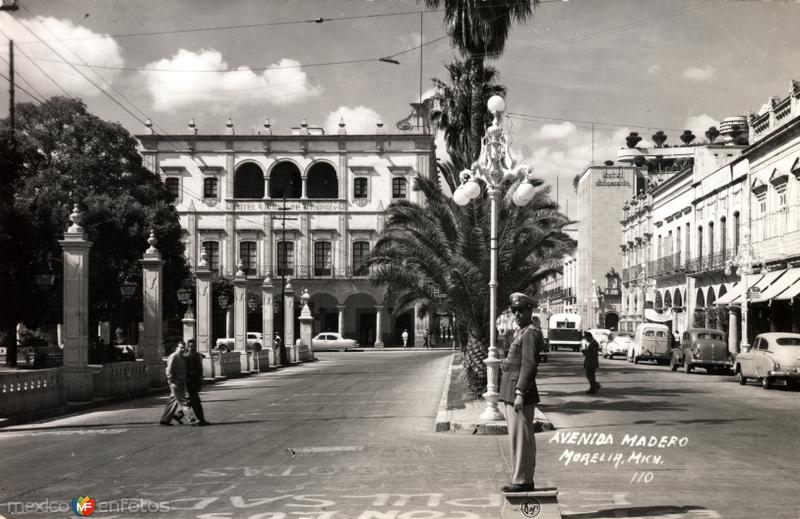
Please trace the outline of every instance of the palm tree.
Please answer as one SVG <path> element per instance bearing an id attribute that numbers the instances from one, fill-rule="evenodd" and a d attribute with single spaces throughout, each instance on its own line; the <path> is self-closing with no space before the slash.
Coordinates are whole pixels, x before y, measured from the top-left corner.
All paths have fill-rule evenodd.
<path id="1" fill-rule="evenodd" d="M 465 61 L 457 61 L 446 65 L 450 78 L 450 84 L 433 77 L 434 94 L 429 98 L 429 117 L 432 126 L 443 131 L 448 153 L 454 159 L 467 166 L 471 165 L 480 153 L 480 138 L 472 140 L 470 132 L 465 132 L 464 128 L 471 128 L 473 115 L 480 120 L 482 129 L 491 122 L 492 117 L 488 110 L 486 103 L 491 96 L 496 95 L 506 96 L 507 91 L 506 87 L 497 83 L 498 74 L 495 68 L 478 63 Z M 478 103 L 473 103 L 473 95 L 478 95 Z M 478 66 L 481 70 L 471 70 Z"/>
<path id="2" fill-rule="evenodd" d="M 364 269 L 369 269 L 371 281 L 377 285 L 385 285 L 395 298 L 393 314 L 399 315 L 419 305 L 423 314 L 437 308 L 455 316 L 461 336 L 467 338 L 464 347 L 466 372 L 474 395 L 480 394 L 486 387 L 486 368 L 483 362 L 488 353 L 489 313 L 488 276 L 490 259 L 489 236 L 490 217 L 487 204 L 475 203 L 460 207 L 442 193 L 436 180 L 417 176 L 414 185 L 425 197 L 422 205 L 403 200 L 392 203 L 388 208 L 385 227 Z M 532 201 L 524 207 L 518 207 L 511 202 L 511 194 L 522 179 L 518 178 L 502 185 L 503 197 L 499 206 L 498 229 L 498 299 L 504 301 L 515 290 L 534 294 L 538 281 L 559 269 L 558 258 L 574 249 L 576 243 L 563 232 L 564 226 L 570 223 L 550 197 L 550 187 L 542 187 L 542 181 L 535 182 L 536 193 Z"/>
<path id="3" fill-rule="evenodd" d="M 483 68 L 484 58 L 496 58 L 501 56 L 513 22 L 525 22 L 532 14 L 536 0 L 424 0 L 429 9 L 444 9 L 444 21 L 451 45 L 459 50 L 469 64 L 467 70 L 477 75 Z M 473 153 L 468 163 L 477 159 L 480 148 L 480 142 L 484 132 L 484 120 L 481 105 L 486 103 L 481 97 L 479 88 L 481 84 L 479 77 L 474 77 L 470 83 L 472 87 L 469 141 L 469 151 Z"/>

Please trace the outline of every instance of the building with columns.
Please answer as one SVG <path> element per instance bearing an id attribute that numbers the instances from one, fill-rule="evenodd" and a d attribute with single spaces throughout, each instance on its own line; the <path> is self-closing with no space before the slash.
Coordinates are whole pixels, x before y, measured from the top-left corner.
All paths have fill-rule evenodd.
<path id="1" fill-rule="evenodd" d="M 146 167 L 160 174 L 175 197 L 175 204 L 184 232 L 187 259 L 193 268 L 199 264 L 202 249 L 206 251 L 210 268 L 221 276 L 232 278 L 240 262 L 248 280 L 248 331 L 261 331 L 262 300 L 261 285 L 267 274 L 271 277 L 277 297 L 284 279 L 290 280 L 296 294 L 309 290 L 314 332 L 337 331 L 358 341 L 363 346 L 403 344 L 400 336 L 405 328 L 420 346 L 428 322 L 412 311 L 395 319 L 390 315 L 392 302 L 383 288 L 370 286 L 366 274 L 356 272 L 372 249 L 383 226 L 387 206 L 394 200 L 421 202 L 421 195 L 412 188 L 415 175 L 435 175 L 434 139 L 423 128 L 388 134 L 380 121 L 371 134 L 349 134 L 344 120 L 340 122 L 338 134 L 330 135 L 304 122 L 287 134 L 273 134 L 269 120 L 256 135 L 238 135 L 230 119 L 223 134 L 202 134 L 192 119 L 185 134 L 160 135 L 148 124 L 144 134 L 137 136 Z M 215 338 L 227 335 L 223 324 L 212 332 Z"/>

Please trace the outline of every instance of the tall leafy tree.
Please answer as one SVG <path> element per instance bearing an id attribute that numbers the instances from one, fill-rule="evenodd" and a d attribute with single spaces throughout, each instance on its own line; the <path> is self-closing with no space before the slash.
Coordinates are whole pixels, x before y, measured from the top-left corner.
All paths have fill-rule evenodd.
<path id="1" fill-rule="evenodd" d="M 460 207 L 442 193 L 436 181 L 418 175 L 414 185 L 424 194 L 424 203 L 420 205 L 409 201 L 396 201 L 388 207 L 385 227 L 366 266 L 374 283 L 387 285 L 395 300 L 394 314 L 399 315 L 420 304 L 423 312 L 436 308 L 455 316 L 460 337 L 464 339 L 465 363 L 471 389 L 476 396 L 486 389 L 486 368 L 483 361 L 488 352 L 488 319 L 489 307 L 488 280 L 490 269 L 490 219 L 488 203 L 473 203 Z M 574 250 L 575 242 L 562 231 L 569 222 L 549 195 L 550 189 L 537 182 L 535 196 L 528 206 L 518 207 L 511 202 L 511 195 L 522 178 L 504 182 L 498 218 L 498 300 L 503 301 L 516 290 L 534 294 L 539 280 L 559 269 L 561 255 Z"/>
<path id="2" fill-rule="evenodd" d="M 429 117 L 432 125 L 443 132 L 447 151 L 454 163 L 470 166 L 480 153 L 480 140 L 471 139 L 471 132 L 463 131 L 471 126 L 473 113 L 481 120 L 481 137 L 483 133 L 483 128 L 491 122 L 492 117 L 488 110 L 487 101 L 493 95 L 505 96 L 507 91 L 506 87 L 497 83 L 498 73 L 495 68 L 476 62 L 456 61 L 445 66 L 449 75 L 449 83 L 436 78 L 433 79 L 434 93 L 429 99 Z M 478 103 L 473 103 L 473 95 L 478 95 Z M 450 184 L 450 176 L 444 177 Z M 450 187 L 452 188 L 459 182 L 455 181 Z M 477 150 L 472 146 L 477 144 Z M 480 66 L 478 70 L 472 69 Z"/>
<path id="3" fill-rule="evenodd" d="M 119 287 L 126 278 L 141 284 L 139 261 L 146 247 L 150 229 L 154 230 L 158 248 L 165 262 L 164 278 L 168 288 L 174 288 L 189 275 L 183 254 L 182 233 L 172 197 L 158 176 L 144 167 L 135 140 L 121 125 L 104 121 L 88 112 L 84 103 L 77 99 L 54 97 L 40 105 L 22 104 L 17 106 L 16 140 L 20 166 L 14 185 L 13 214 L 29 226 L 25 244 L 28 260 L 18 268 L 18 274 L 29 279 L 38 273 L 61 274 L 61 249 L 57 241 L 62 239 L 74 203 L 84 212 L 83 225 L 91 241 L 89 294 L 91 322 L 106 320 L 120 322 L 138 317 L 137 304 L 122 302 Z M 8 318 L 35 323 L 42 310 L 23 287 L 17 295 L 21 314 Z M 165 315 L 170 315 L 176 304 L 175 290 L 164 289 Z M 136 294 L 141 295 L 140 285 Z"/>
<path id="4" fill-rule="evenodd" d="M 479 75 L 484 69 L 483 63 L 485 58 L 498 58 L 502 53 L 513 23 L 526 21 L 532 14 L 536 0 L 425 0 L 426 6 L 431 9 L 444 9 L 444 23 L 452 46 L 458 49 L 468 64 L 467 70 L 474 76 L 470 83 L 472 87 L 469 140 L 470 163 L 477 159 L 480 149 L 480 141 L 484 131 L 484 116 L 480 105 L 485 102 L 480 95 L 481 81 Z"/>

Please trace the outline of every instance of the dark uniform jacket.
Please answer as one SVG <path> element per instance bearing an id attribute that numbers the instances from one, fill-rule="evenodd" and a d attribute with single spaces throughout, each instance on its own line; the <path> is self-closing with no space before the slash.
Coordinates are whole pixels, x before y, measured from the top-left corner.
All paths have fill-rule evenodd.
<path id="1" fill-rule="evenodd" d="M 542 347 L 544 341 L 541 332 L 530 326 L 524 329 L 516 331 L 507 356 L 502 362 L 502 367 L 499 400 L 508 403 L 514 403 L 517 388 L 523 393 L 523 405 L 534 405 L 540 401 L 535 379 L 538 366 L 538 354 Z"/>
<path id="2" fill-rule="evenodd" d="M 583 351 L 584 357 L 584 368 L 589 369 L 597 369 L 599 365 L 599 361 L 598 357 L 599 353 L 599 343 L 593 338 L 588 344 L 587 348 Z"/>
<path id="3" fill-rule="evenodd" d="M 186 377 L 187 387 L 194 390 L 198 390 L 202 386 L 203 378 L 203 368 L 202 361 L 203 357 L 202 353 L 189 351 L 185 356 L 186 370 Z"/>

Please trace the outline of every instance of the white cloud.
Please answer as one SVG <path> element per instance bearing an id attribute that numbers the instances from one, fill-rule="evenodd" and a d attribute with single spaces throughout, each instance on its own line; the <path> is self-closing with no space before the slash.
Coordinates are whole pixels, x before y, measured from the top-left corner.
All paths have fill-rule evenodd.
<path id="1" fill-rule="evenodd" d="M 65 62 L 73 63 L 95 83 L 103 88 L 108 88 L 105 83 L 81 63 L 111 67 L 122 67 L 124 63 L 120 47 L 111 36 L 100 34 L 66 20 L 39 16 L 33 19 L 21 19 L 19 23 L 15 23 L 10 16 L 0 17 L 0 28 L 11 39 L 15 40 L 15 68 L 20 86 L 26 88 L 30 85 L 44 96 L 64 95 L 62 88 L 71 96 L 88 97 L 100 95 L 100 91 L 83 77 L 71 66 Z M 119 70 L 97 68 L 96 71 L 107 81 L 111 83 L 123 72 Z M 45 41 L 61 55 L 63 59 L 36 37 Z M 46 76 L 39 67 L 47 72 Z M 29 28 L 34 34 L 28 31 L 25 27 Z M 58 42 L 56 38 L 64 41 Z M 31 60 L 35 61 L 38 67 Z"/>
<path id="2" fill-rule="evenodd" d="M 719 124 L 718 120 L 706 114 L 702 114 L 700 115 L 687 117 L 685 128 L 692 130 L 698 136 L 702 135 L 709 127 L 714 126 L 718 128 Z"/>
<path id="3" fill-rule="evenodd" d="M 649 75 L 653 75 L 661 71 L 662 67 L 658 64 L 654 64 L 649 67 L 648 66 L 647 72 Z"/>
<path id="4" fill-rule="evenodd" d="M 323 126 L 327 134 L 336 134 L 339 129 L 339 121 L 343 119 L 346 126 L 346 130 L 348 134 L 375 134 L 377 121 L 382 118 L 376 111 L 363 105 L 354 107 L 341 106 L 337 109 L 329 113 Z"/>
<path id="5" fill-rule="evenodd" d="M 704 67 L 689 67 L 683 70 L 682 75 L 685 79 L 696 81 L 703 81 L 710 80 L 714 76 L 716 69 L 712 66 L 709 65 Z"/>
<path id="6" fill-rule="evenodd" d="M 562 139 L 575 134 L 577 129 L 575 125 L 571 122 L 566 121 L 558 124 L 544 124 L 533 138 L 540 139 Z"/>
<path id="7" fill-rule="evenodd" d="M 140 72 L 141 76 L 153 99 L 155 110 L 166 111 L 188 106 L 203 106 L 217 110 L 222 107 L 269 103 L 273 105 L 284 105 L 301 102 L 322 92 L 322 88 L 312 84 L 298 62 L 285 57 L 278 62 L 268 65 L 268 69 L 259 74 L 248 67 L 229 68 L 219 51 L 211 49 L 194 52 L 182 48 L 174 56 L 148 64 L 146 68 L 155 70 Z M 196 72 L 210 70 L 215 72 Z"/>
<path id="8" fill-rule="evenodd" d="M 431 87 L 423 92 L 421 97 L 423 101 L 431 97 L 435 94 L 437 90 L 435 88 Z"/>

